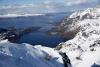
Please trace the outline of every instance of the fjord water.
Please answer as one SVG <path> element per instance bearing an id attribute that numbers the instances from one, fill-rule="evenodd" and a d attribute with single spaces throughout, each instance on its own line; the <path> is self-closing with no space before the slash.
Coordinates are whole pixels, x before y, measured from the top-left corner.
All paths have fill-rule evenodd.
<path id="1" fill-rule="evenodd" d="M 0 28 L 6 28 L 13 27 L 17 29 L 22 29 L 30 27 L 40 27 L 38 30 L 31 32 L 28 34 L 26 34 L 22 36 L 21 37 L 18 41 L 18 43 L 28 43 L 34 45 L 43 45 L 45 46 L 54 47 L 61 42 L 64 42 L 65 40 L 62 36 L 56 35 L 47 35 L 46 32 L 47 31 L 51 29 L 53 26 L 54 28 L 54 24 L 61 22 L 64 18 L 64 17 L 69 15 L 70 13 L 71 12 L 67 12 L 65 13 L 51 13 L 43 15 L 36 16 L 32 16 L 18 17 L 12 17 L 8 18 L 10 17 L 6 18 L 8 17 L 4 18 L 0 18 Z"/>

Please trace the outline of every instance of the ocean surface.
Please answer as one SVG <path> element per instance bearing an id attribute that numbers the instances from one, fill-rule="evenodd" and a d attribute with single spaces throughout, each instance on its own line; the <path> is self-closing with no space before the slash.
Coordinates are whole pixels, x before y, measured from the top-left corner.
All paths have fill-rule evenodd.
<path id="1" fill-rule="evenodd" d="M 63 42 L 67 40 L 61 36 L 57 35 L 49 35 L 45 32 L 53 28 L 56 23 L 62 22 L 62 20 L 63 20 L 65 16 L 67 16 L 71 14 L 71 12 L 67 12 L 65 13 L 50 13 L 42 15 L 29 16 L 25 16 L 11 17 L 0 17 L 0 28 L 7 28 L 5 29 L 13 27 L 14 28 L 15 28 L 19 30 L 25 29 L 33 27 L 39 27 L 39 29 L 31 32 L 27 34 L 25 34 L 19 38 L 20 39 L 16 42 L 21 43 L 28 43 L 34 45 L 41 45 L 45 46 L 54 47 L 61 42 Z"/>

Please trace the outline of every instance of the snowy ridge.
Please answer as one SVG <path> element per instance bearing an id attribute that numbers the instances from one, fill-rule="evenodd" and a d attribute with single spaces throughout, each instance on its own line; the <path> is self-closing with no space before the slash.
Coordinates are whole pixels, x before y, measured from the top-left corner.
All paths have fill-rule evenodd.
<path id="1" fill-rule="evenodd" d="M 96 7 L 98 8 L 89 8 L 86 10 L 82 11 L 78 11 L 72 14 L 72 16 L 71 14 L 69 18 L 75 18 L 79 16 L 81 18 L 79 19 L 86 18 L 84 19 L 90 18 L 88 19 L 93 18 L 100 18 L 100 8 L 99 10 L 100 7 Z"/>
<path id="2" fill-rule="evenodd" d="M 64 67 L 63 64 L 62 58 L 61 57 L 57 51 L 54 51 L 54 49 L 46 47 L 38 46 L 40 45 L 36 46 L 32 46 L 28 44 L 17 44 L 11 43 L 6 40 L 4 40 L 0 42 L 0 67 L 42 67 L 40 66 L 47 67 Z"/>
<path id="3" fill-rule="evenodd" d="M 90 8 L 86 10 L 81 12 L 81 11 L 73 13 L 68 19 L 70 19 L 74 18 L 76 20 L 73 20 L 71 24 L 70 23 L 69 27 L 71 31 L 72 29 L 75 30 L 77 28 L 79 28 L 79 31 L 78 32 L 73 39 L 70 40 L 65 42 L 66 43 L 62 43 L 57 46 L 59 46 L 62 48 L 58 49 L 60 52 L 66 52 L 66 53 L 69 57 L 72 63 L 73 67 L 96 67 L 96 66 L 100 67 L 100 53 L 99 55 L 100 51 L 99 53 L 100 49 L 100 8 Z M 66 23 L 68 23 L 67 21 L 63 22 L 64 26 L 64 27 L 69 26 Z"/>
<path id="4" fill-rule="evenodd" d="M 22 17 L 33 16 L 37 16 L 46 15 L 44 14 L 9 14 L 5 15 L 0 15 L 0 18 L 4 18 L 13 17 Z"/>

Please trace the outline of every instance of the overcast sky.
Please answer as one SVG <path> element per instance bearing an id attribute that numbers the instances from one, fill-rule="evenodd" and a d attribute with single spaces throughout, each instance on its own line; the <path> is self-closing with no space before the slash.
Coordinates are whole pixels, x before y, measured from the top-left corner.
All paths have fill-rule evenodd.
<path id="1" fill-rule="evenodd" d="M 73 10 L 84 9 L 90 7 L 94 7 L 100 4 L 100 0 L 0 0 L 0 9 L 9 8 L 17 8 L 15 9 L 21 8 L 19 9 L 23 8 L 21 9 L 25 8 L 23 9 L 29 9 L 27 10 L 31 9 L 29 10 L 34 9 L 34 12 L 39 12 L 39 11 L 43 12 L 43 10 L 46 12 L 52 12 L 61 11 L 61 12 Z M 19 7 L 18 5 L 19 3 Z"/>

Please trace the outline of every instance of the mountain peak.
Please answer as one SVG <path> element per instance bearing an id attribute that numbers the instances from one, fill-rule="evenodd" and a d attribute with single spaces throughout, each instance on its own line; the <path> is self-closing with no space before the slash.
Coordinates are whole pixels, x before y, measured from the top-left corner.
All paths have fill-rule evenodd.
<path id="1" fill-rule="evenodd" d="M 83 11 L 78 11 L 72 14 L 69 18 L 74 18 L 79 16 L 81 20 L 82 19 L 85 19 L 83 18 L 87 19 L 96 18 L 100 18 L 100 7 L 95 7 L 97 8 L 89 8 Z"/>

